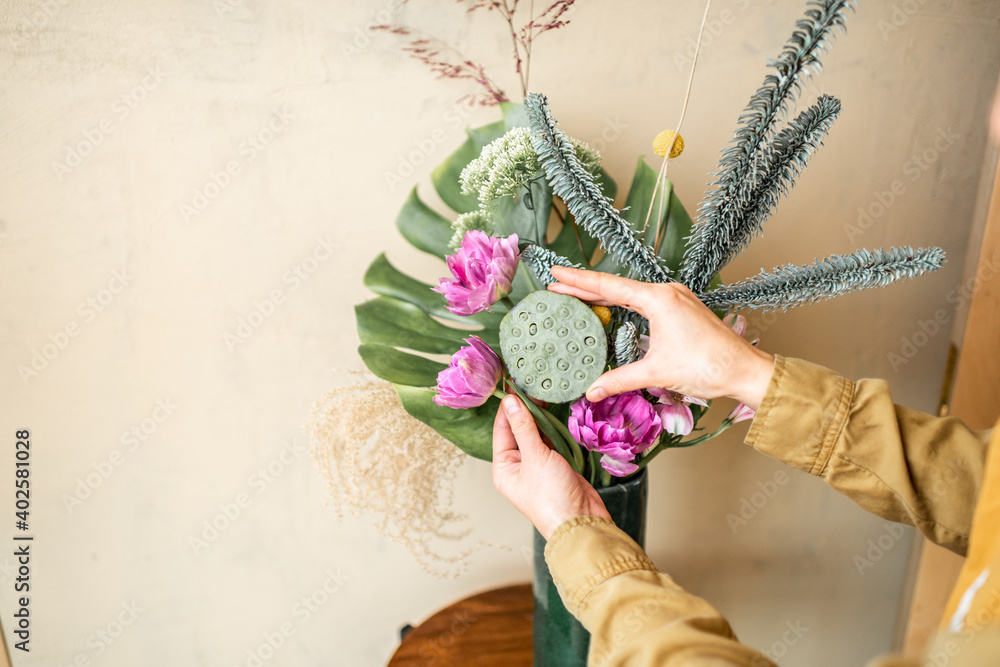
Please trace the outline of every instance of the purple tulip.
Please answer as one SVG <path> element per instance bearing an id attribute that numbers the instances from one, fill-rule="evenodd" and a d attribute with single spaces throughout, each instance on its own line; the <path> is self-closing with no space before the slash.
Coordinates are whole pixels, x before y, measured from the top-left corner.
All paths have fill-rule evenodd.
<path id="1" fill-rule="evenodd" d="M 469 230 L 464 236 L 461 244 L 456 253 L 445 258 L 453 279 L 441 278 L 438 287 L 431 289 L 445 296 L 448 310 L 456 314 L 466 316 L 489 310 L 493 304 L 509 295 L 520 255 L 517 245 L 518 239 L 516 234 L 503 238 L 492 237 L 479 230 Z"/>
<path id="2" fill-rule="evenodd" d="M 448 367 L 440 372 L 437 377 L 438 394 L 433 397 L 433 402 L 440 406 L 461 409 L 482 406 L 492 394 L 502 374 L 502 366 L 500 358 L 482 339 L 473 336 L 464 340 L 470 345 L 458 350 L 453 356 Z"/>
<path id="3" fill-rule="evenodd" d="M 572 436 L 587 449 L 603 454 L 601 464 L 610 474 L 620 477 L 627 476 L 639 469 L 633 462 L 638 455 L 647 450 L 663 431 L 663 426 L 659 412 L 643 397 L 641 390 L 614 395 L 595 404 L 583 397 L 571 406 L 568 427 Z"/>

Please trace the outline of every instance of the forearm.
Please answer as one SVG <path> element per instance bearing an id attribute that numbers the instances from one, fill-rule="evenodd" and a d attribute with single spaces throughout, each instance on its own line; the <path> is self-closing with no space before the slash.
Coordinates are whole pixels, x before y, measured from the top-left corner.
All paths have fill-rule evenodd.
<path id="1" fill-rule="evenodd" d="M 739 644 L 725 619 L 707 602 L 684 591 L 668 576 L 658 572 L 644 552 L 609 520 L 592 517 L 578 517 L 563 524 L 554 532 L 546 548 L 546 559 L 567 609 L 592 633 L 589 664 L 593 667 L 623 667 L 689 665 L 761 666 L 774 664 L 757 651 Z"/>
<path id="2" fill-rule="evenodd" d="M 863 508 L 887 519 L 917 526 L 929 539 L 958 553 L 965 553 L 975 504 L 981 484 L 986 449 L 984 436 L 954 419 L 936 417 L 894 405 L 885 380 L 863 380 L 854 383 L 829 370 L 804 361 L 777 356 L 768 387 L 745 443 L 794 467 L 819 477 Z"/>

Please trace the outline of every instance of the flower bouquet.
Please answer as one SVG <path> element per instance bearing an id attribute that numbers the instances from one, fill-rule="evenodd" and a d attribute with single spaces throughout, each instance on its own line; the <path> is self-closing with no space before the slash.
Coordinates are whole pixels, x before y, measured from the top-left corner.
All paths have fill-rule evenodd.
<path id="1" fill-rule="evenodd" d="M 562 133 L 541 94 L 527 94 L 523 104 L 512 103 L 481 68 L 462 56 L 452 65 L 430 40 L 418 36 L 408 50 L 444 76 L 476 80 L 486 91 L 482 103 L 498 105 L 502 119 L 469 131 L 465 142 L 431 174 L 434 189 L 452 213 L 445 216 L 427 205 L 413 189 L 396 219 L 398 229 L 412 246 L 444 260 L 447 273 L 436 286 L 402 273 L 382 254 L 371 263 L 363 282 L 379 296 L 356 307 L 361 359 L 374 375 L 392 384 L 404 410 L 473 458 L 491 459 L 493 420 L 505 391 L 516 392 L 530 409 L 541 432 L 574 469 L 593 484 L 609 507 L 622 506 L 632 536 L 642 543 L 643 521 L 632 518 L 635 506 L 644 507 L 645 467 L 664 450 L 701 444 L 754 413 L 740 404 L 711 432 L 699 427 L 712 402 L 654 386 L 591 403 L 583 393 L 606 370 L 638 361 L 647 351 L 649 324 L 642 316 L 623 308 L 592 307 L 569 296 L 547 291 L 555 265 L 612 273 L 648 282 L 682 282 L 741 336 L 747 323 L 737 310 L 785 309 L 937 270 L 945 260 L 942 249 L 901 247 L 835 255 L 806 266 L 785 265 L 738 282 L 723 285 L 719 272 L 757 236 L 782 197 L 790 191 L 840 113 L 840 100 L 825 94 L 786 123 L 789 112 L 834 33 L 842 30 L 854 0 L 813 0 L 741 115 L 732 142 L 725 149 L 695 224 L 666 176 L 666 164 L 684 148 L 679 132 L 665 130 L 654 139 L 654 151 L 663 161 L 658 171 L 640 157 L 622 208 L 614 207 L 617 185 L 601 165 L 601 156 L 588 145 Z M 536 642 L 556 641 L 544 654 L 562 653 L 567 642 L 586 653 L 586 634 L 558 615 L 559 597 L 547 574 L 536 534 L 536 606 L 555 619 L 547 632 L 536 613 Z M 527 91 L 527 55 L 533 36 L 566 24 L 562 16 L 573 2 L 556 2 L 516 32 L 512 17 L 518 3 L 471 0 L 472 8 L 500 12 L 510 27 L 522 90 Z"/>
<path id="2" fill-rule="evenodd" d="M 637 361 L 643 354 L 649 324 L 636 313 L 620 308 L 589 307 L 568 296 L 545 292 L 554 264 L 608 272 L 650 282 L 681 281 L 742 335 L 747 324 L 736 310 L 797 306 L 938 269 L 945 258 L 940 248 L 861 251 L 800 266 L 787 265 L 734 284 L 722 285 L 718 272 L 756 236 L 782 196 L 790 190 L 840 112 L 840 101 L 827 94 L 779 128 L 834 31 L 843 29 L 851 0 L 820 0 L 811 5 L 741 116 L 732 144 L 725 149 L 698 223 L 694 224 L 667 178 L 640 158 L 623 209 L 613 207 L 617 186 L 602 168 L 597 151 L 559 131 L 543 95 L 529 93 L 523 105 L 500 102 L 503 120 L 469 131 L 467 141 L 431 174 L 437 194 L 457 214 L 451 220 L 424 204 L 414 189 L 397 219 L 398 229 L 413 246 L 444 259 L 450 274 L 433 287 L 400 272 L 382 255 L 371 264 L 364 283 L 381 296 L 356 308 L 362 360 L 375 375 L 393 383 L 405 409 L 473 457 L 490 459 L 493 417 L 506 388 L 524 397 L 541 431 L 576 470 L 598 487 L 612 486 L 637 473 L 663 450 L 702 443 L 753 413 L 739 405 L 714 431 L 692 437 L 711 403 L 655 386 L 591 404 L 583 395 L 589 384 L 607 369 Z M 665 163 L 683 147 L 679 133 L 665 130 L 653 142 Z M 415 353 L 452 355 L 448 364 Z"/>
<path id="3" fill-rule="evenodd" d="M 406 410 L 474 457 L 490 459 L 493 418 L 505 388 L 522 395 L 542 432 L 573 467 L 599 488 L 638 472 L 663 449 L 702 443 L 748 415 L 737 409 L 715 432 L 687 439 L 710 406 L 707 401 L 654 387 L 591 403 L 582 394 L 604 370 L 639 359 L 648 340 L 645 321 L 625 309 L 586 306 L 572 297 L 544 291 L 553 280 L 549 267 L 559 264 L 665 280 L 682 266 L 684 239 L 692 233 L 692 221 L 669 184 L 655 195 L 657 174 L 640 158 L 625 212 L 618 214 L 605 193 L 614 192 L 615 184 L 600 166 L 600 156 L 584 143 L 558 135 L 585 187 L 593 191 L 600 213 L 614 220 L 611 235 L 586 223 L 594 216 L 547 174 L 544 166 L 552 164 L 536 146 L 531 117 L 549 118 L 541 96 L 530 96 L 526 106 L 503 102 L 504 121 L 471 132 L 465 145 L 434 173 L 437 186 L 440 174 L 458 174 L 456 188 L 444 183 L 437 189 L 443 200 L 460 212 L 452 222 L 428 208 L 413 191 L 396 223 L 413 245 L 443 257 L 450 274 L 434 286 L 420 283 L 396 270 L 383 255 L 376 259 L 365 276 L 365 284 L 382 296 L 357 307 L 361 357 L 374 375 L 394 383 Z M 665 208 L 642 241 L 637 234 L 648 206 Z M 742 334 L 746 326 L 743 316 L 731 315 L 727 321 Z M 447 364 L 411 352 L 452 355 Z"/>

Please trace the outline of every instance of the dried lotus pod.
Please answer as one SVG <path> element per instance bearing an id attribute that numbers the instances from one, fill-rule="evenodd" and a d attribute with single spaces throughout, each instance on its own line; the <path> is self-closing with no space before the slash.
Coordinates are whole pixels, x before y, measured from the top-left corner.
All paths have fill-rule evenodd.
<path id="1" fill-rule="evenodd" d="M 588 305 L 573 297 L 544 290 L 529 293 L 503 319 L 500 326 L 500 345 L 502 357 L 514 383 L 532 398 L 552 403 L 564 403 L 576 400 L 604 372 L 607 360 L 606 335 L 598 317 Z"/>

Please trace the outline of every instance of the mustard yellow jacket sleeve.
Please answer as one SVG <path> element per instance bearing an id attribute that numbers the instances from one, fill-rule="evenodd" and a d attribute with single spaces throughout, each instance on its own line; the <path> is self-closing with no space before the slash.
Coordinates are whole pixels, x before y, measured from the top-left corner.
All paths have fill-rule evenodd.
<path id="1" fill-rule="evenodd" d="M 764 398 L 745 440 L 748 445 L 789 465 L 824 479 L 829 485 L 865 509 L 888 520 L 916 526 L 930 540 L 962 555 L 966 553 L 975 505 L 982 485 L 989 431 L 974 431 L 955 418 L 939 418 L 893 404 L 887 381 L 871 379 L 851 381 L 830 370 L 808 362 L 776 355 L 774 371 Z"/>
<path id="2" fill-rule="evenodd" d="M 775 665 L 762 654 L 738 642 L 726 620 L 707 602 L 684 591 L 667 575 L 659 573 L 640 547 L 608 519 L 586 515 L 563 522 L 550 537 L 544 553 L 554 581 L 567 608 L 591 634 L 588 667 L 767 667 Z"/>
<path id="3" fill-rule="evenodd" d="M 554 581 L 567 608 L 592 635 L 587 667 L 774 667 L 775 663 L 762 653 L 739 643 L 725 618 L 706 601 L 683 590 L 667 575 L 659 573 L 640 547 L 606 518 L 587 516 L 573 518 L 560 525 L 550 537 L 545 553 Z M 953 662 L 954 667 L 989 664 L 975 656 L 997 656 L 997 651 L 978 643 L 966 648 L 964 657 L 973 659 Z M 866 667 L 921 667 L 925 662 L 918 658 L 885 656 L 870 661 Z"/>
<path id="4" fill-rule="evenodd" d="M 975 432 L 956 419 L 938 418 L 894 405 L 885 380 L 850 381 L 821 366 L 779 355 L 765 396 L 747 436 L 747 444 L 794 467 L 820 477 L 862 507 L 887 519 L 917 526 L 929 539 L 958 553 L 966 553 L 975 503 L 981 488 L 989 432 Z M 551 536 L 545 553 L 553 578 L 567 607 L 591 633 L 590 667 L 631 667 L 688 665 L 762 667 L 774 664 L 768 657 L 739 643 L 725 619 L 707 602 L 682 590 L 669 576 L 658 572 L 644 552 L 610 521 L 596 517 L 577 517 L 562 524 Z M 898 667 L 921 664 L 921 660 L 885 657 L 869 662 L 870 667 Z"/>

